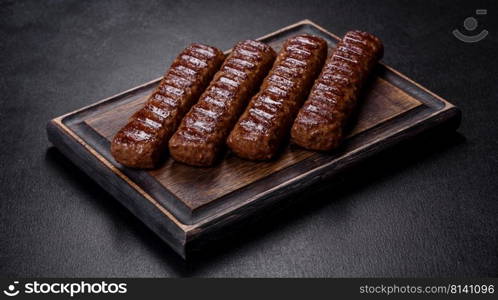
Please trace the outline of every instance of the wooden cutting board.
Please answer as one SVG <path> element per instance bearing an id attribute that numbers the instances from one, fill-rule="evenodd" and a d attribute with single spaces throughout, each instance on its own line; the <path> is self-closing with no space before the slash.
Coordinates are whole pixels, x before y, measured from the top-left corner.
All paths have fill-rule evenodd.
<path id="1" fill-rule="evenodd" d="M 304 150 L 294 145 L 286 145 L 276 159 L 268 162 L 253 162 L 240 159 L 227 151 L 223 160 L 218 165 L 208 168 L 199 168 L 187 166 L 169 159 L 158 169 L 150 171 L 136 170 L 122 166 L 114 160 L 110 152 L 110 141 L 116 132 L 126 123 L 129 116 L 141 107 L 161 78 L 152 81 L 50 121 L 47 130 L 50 141 L 78 166 L 153 230 L 177 252 L 185 258 L 189 252 L 217 234 L 228 233 L 235 222 L 246 220 L 307 186 L 332 177 L 343 169 L 395 144 L 444 123 L 459 124 L 460 112 L 458 108 L 386 65 L 379 64 L 371 81 L 365 90 L 358 113 L 351 127 L 349 135 L 340 149 L 330 153 L 318 153 Z M 332 50 L 339 38 L 309 20 L 304 20 L 259 38 L 277 51 L 286 39 L 297 34 L 308 33 L 320 36 L 326 40 Z"/>

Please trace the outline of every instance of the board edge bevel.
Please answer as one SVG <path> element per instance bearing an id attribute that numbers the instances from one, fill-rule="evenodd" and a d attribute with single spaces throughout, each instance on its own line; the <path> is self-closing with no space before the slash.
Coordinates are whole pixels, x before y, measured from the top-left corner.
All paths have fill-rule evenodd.
<path id="1" fill-rule="evenodd" d="M 183 251 L 178 251 L 178 245 L 174 245 L 174 249 L 185 259 L 185 245 L 190 241 L 197 237 L 200 229 L 216 223 L 221 216 L 228 216 L 258 199 L 265 197 L 268 193 L 259 194 L 235 207 L 230 209 L 221 211 L 210 217 L 193 224 L 184 224 L 178 219 L 162 205 L 132 181 L 128 177 L 91 147 L 68 127 L 63 123 L 64 119 L 85 110 L 102 104 L 117 97 L 122 96 L 159 81 L 163 77 L 159 77 L 150 81 L 103 99 L 94 103 L 64 114 L 49 121 L 47 127 L 48 136 L 51 137 L 48 127 L 53 126 L 63 134 L 71 138 L 83 147 L 89 154 L 94 156 L 107 168 L 114 174 L 133 188 L 144 198 L 155 206 L 161 213 L 175 224 L 185 235 Z M 460 119 L 461 111 L 453 104 L 391 67 L 379 61 L 381 65 L 435 98 L 444 103 L 444 107 L 439 109 L 428 117 L 421 120 L 412 127 L 419 125 L 425 121 L 439 117 L 452 118 Z M 304 19 L 258 38 L 257 40 L 265 39 L 294 28 L 304 25 L 310 25 L 326 34 L 332 36 L 338 41 L 339 37 L 325 29 L 319 25 L 308 19 Z M 270 192 L 287 185 L 296 180 L 294 178 L 268 190 Z M 317 171 L 314 169 L 295 178 L 302 178 L 308 173 Z M 226 53 L 230 52 L 230 49 L 224 52 Z M 170 245 L 172 243 L 165 241 Z M 387 147 L 383 147 L 380 151 Z"/>

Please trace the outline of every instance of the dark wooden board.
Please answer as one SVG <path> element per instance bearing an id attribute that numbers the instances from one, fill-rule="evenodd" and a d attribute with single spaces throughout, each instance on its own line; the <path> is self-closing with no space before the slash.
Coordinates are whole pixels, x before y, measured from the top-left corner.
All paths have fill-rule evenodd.
<path id="1" fill-rule="evenodd" d="M 233 155 L 228 154 L 217 166 L 210 168 L 197 168 L 174 162 L 171 158 L 159 169 L 147 172 L 163 186 L 184 202 L 190 209 L 195 210 L 245 186 L 314 155 L 315 153 L 294 147 L 286 147 L 283 154 L 273 161 L 256 163 L 240 159 Z M 421 103 L 383 79 L 377 78 L 372 89 L 368 94 L 360 110 L 358 120 L 349 136 L 353 136 L 406 112 L 422 104 Z M 148 97 L 141 97 L 136 100 L 85 120 L 86 124 L 110 141 L 119 129 L 124 125 L 131 114 L 141 107 Z M 193 190 L 192 185 L 198 187 Z"/>
<path id="2" fill-rule="evenodd" d="M 141 106 L 160 79 L 155 80 L 76 111 L 54 119 L 48 124 L 48 135 L 52 143 L 127 207 L 177 251 L 181 255 L 185 257 L 190 244 L 216 232 L 228 231 L 234 222 L 243 220 L 284 198 L 312 184 L 330 177 L 341 170 L 401 141 L 443 123 L 460 120 L 460 112 L 456 107 L 387 66 L 380 63 L 362 99 L 362 104 L 343 147 L 331 153 L 318 153 L 304 150 L 292 145 L 286 145 L 277 159 L 269 162 L 252 162 L 240 159 L 228 152 L 219 164 L 210 168 L 197 168 L 183 165 L 168 158 L 160 169 L 150 171 L 134 170 L 121 166 L 110 155 L 110 141 L 119 128 L 124 125 L 130 115 Z M 338 38 L 309 20 L 305 20 L 259 38 L 278 50 L 285 39 L 298 33 L 310 33 L 324 37 L 332 50 Z"/>

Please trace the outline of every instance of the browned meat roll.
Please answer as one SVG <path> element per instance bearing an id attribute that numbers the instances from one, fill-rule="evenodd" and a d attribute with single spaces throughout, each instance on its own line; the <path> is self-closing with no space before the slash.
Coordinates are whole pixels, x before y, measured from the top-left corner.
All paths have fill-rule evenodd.
<path id="1" fill-rule="evenodd" d="M 260 42 L 248 40 L 237 44 L 213 79 L 208 87 L 199 100 L 184 117 L 178 129 L 173 135 L 169 142 L 170 155 L 176 160 L 193 166 L 209 166 L 214 164 L 225 144 L 227 136 L 253 94 L 271 67 L 276 55 L 270 47 Z"/>
<path id="2" fill-rule="evenodd" d="M 376 64 L 383 54 L 383 45 L 378 38 L 368 33 L 357 31 L 350 31 L 342 39 L 327 60 L 319 77 L 316 81 L 308 98 L 295 119 L 291 132 L 291 137 L 293 142 L 307 149 L 327 151 L 337 147 L 343 138 L 345 125 L 358 100 L 360 89 Z"/>
<path id="3" fill-rule="evenodd" d="M 275 155 L 283 141 L 287 136 L 294 117 L 304 101 L 313 82 L 320 70 L 326 57 L 327 45 L 323 39 L 311 35 L 303 34 L 288 39 L 284 44 L 270 72 L 264 81 L 258 93 L 252 99 L 230 134 L 227 142 L 232 151 L 240 157 L 253 160 L 266 160 L 271 158 Z"/>
<path id="4" fill-rule="evenodd" d="M 215 73 L 219 68 L 224 59 L 224 54 L 217 48 L 200 44 L 192 44 L 178 55 L 156 89 L 149 98 L 144 107 L 134 114 L 129 121 L 115 136 L 111 144 L 111 153 L 117 161 L 125 166 L 137 168 L 152 168 L 157 166 L 163 154 L 167 153 L 167 142 L 176 129 L 181 119 L 190 108 L 197 100 Z"/>

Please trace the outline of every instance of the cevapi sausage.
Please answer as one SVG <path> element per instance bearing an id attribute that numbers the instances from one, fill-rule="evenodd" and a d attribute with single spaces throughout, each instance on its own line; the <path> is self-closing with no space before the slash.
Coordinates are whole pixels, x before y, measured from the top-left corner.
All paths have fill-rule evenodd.
<path id="1" fill-rule="evenodd" d="M 350 31 L 342 39 L 327 60 L 319 77 L 316 81 L 308 98 L 298 114 L 291 129 L 291 138 L 293 142 L 307 149 L 326 151 L 333 149 L 339 145 L 343 138 L 345 126 L 350 115 L 356 105 L 361 88 L 369 74 L 383 54 L 383 45 L 378 38 L 368 33 L 357 31 Z"/>
<path id="2" fill-rule="evenodd" d="M 270 47 L 260 42 L 248 40 L 237 44 L 214 77 L 210 84 L 199 100 L 184 117 L 178 129 L 173 135 L 169 142 L 170 155 L 176 160 L 193 166 L 209 166 L 214 164 L 220 153 L 224 148 L 227 136 L 253 94 L 271 67 L 276 55 Z"/>
<path id="3" fill-rule="evenodd" d="M 111 144 L 111 153 L 117 161 L 125 166 L 137 168 L 151 168 L 156 167 L 162 157 L 167 151 L 167 142 L 176 129 L 181 119 L 199 97 L 215 73 L 219 68 L 224 59 L 224 54 L 218 49 L 210 46 L 199 44 L 192 44 L 181 52 L 174 61 L 156 89 L 149 98 L 143 108 L 134 114 L 129 121 L 115 136 Z"/>
<path id="4" fill-rule="evenodd" d="M 304 101 L 314 80 L 318 75 L 326 57 L 327 45 L 323 39 L 311 35 L 303 34 L 288 39 L 284 44 L 270 72 L 264 81 L 259 92 L 252 99 L 230 134 L 227 143 L 231 150 L 240 157 L 253 160 L 264 160 L 271 159 L 276 153 L 284 140 L 287 136 L 294 117 Z"/>

